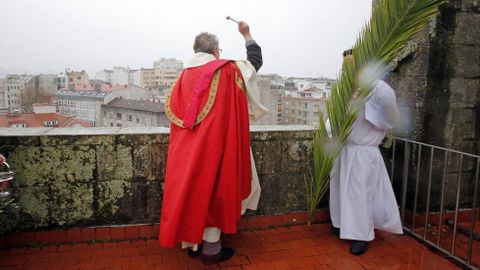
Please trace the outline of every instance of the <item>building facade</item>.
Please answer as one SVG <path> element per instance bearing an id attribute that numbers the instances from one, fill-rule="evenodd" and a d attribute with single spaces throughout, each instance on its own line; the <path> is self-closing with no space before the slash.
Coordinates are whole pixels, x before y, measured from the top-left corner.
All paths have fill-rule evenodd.
<path id="1" fill-rule="evenodd" d="M 128 86 L 122 88 L 112 89 L 108 91 L 104 91 L 100 89 L 95 90 L 91 89 L 87 90 L 76 90 L 62 89 L 56 92 L 54 96 L 54 101 L 57 106 L 59 113 L 66 116 L 72 116 L 86 121 L 93 126 L 103 126 L 103 119 L 101 112 L 102 105 L 106 104 L 118 97 L 121 97 L 126 99 L 141 100 L 147 100 L 152 99 L 152 95 L 144 88 L 137 86 Z"/>
<path id="2" fill-rule="evenodd" d="M 162 90 L 171 88 L 182 71 L 183 69 L 183 62 L 174 58 L 160 58 L 158 61 L 154 61 L 153 65 L 155 82 L 155 87 Z"/>
<path id="3" fill-rule="evenodd" d="M 106 83 L 112 83 L 112 76 L 113 70 L 104 69 L 99 71 L 95 74 L 95 79 L 98 80 L 102 81 Z"/>
<path id="4" fill-rule="evenodd" d="M 32 77 L 26 84 L 25 90 L 22 94 L 22 112 L 32 112 L 33 110 L 32 105 L 36 103 L 51 103 L 53 96 L 63 85 L 60 79 L 63 77 L 54 74 L 40 74 Z"/>
<path id="5" fill-rule="evenodd" d="M 0 115 L 4 115 L 8 113 L 8 110 L 6 96 L 6 80 L 0 79 Z"/>
<path id="6" fill-rule="evenodd" d="M 107 104 L 102 105 L 103 122 L 105 127 L 168 127 L 170 123 L 165 114 L 164 109 L 164 103 L 138 100 L 132 100 L 120 98 L 116 98 Z"/>
<path id="7" fill-rule="evenodd" d="M 57 84 L 57 90 L 67 88 L 68 86 L 67 82 L 68 80 L 66 74 L 61 73 L 55 77 L 54 82 L 56 86 Z"/>
<path id="8" fill-rule="evenodd" d="M 159 60 L 155 61 L 154 61 L 153 65 L 154 69 L 170 69 L 183 70 L 183 62 L 174 58 L 160 58 Z"/>
<path id="9" fill-rule="evenodd" d="M 149 89 L 157 89 L 158 86 L 155 77 L 155 70 L 153 69 L 143 69 L 143 68 L 139 70 L 140 76 L 140 86 Z"/>
<path id="10" fill-rule="evenodd" d="M 181 71 L 177 69 L 165 68 L 155 68 L 154 71 L 155 81 L 155 85 L 157 89 L 169 89 L 175 82 L 180 74 Z"/>
<path id="11" fill-rule="evenodd" d="M 72 89 L 86 85 L 90 83 L 88 74 L 84 71 L 74 72 L 76 71 L 66 71 L 67 85 L 68 88 Z"/>
<path id="12" fill-rule="evenodd" d="M 140 70 L 133 70 L 128 67 L 114 67 L 110 70 L 106 69 L 99 71 L 95 74 L 95 79 L 101 81 L 105 83 L 115 84 L 132 85 L 136 85 L 141 86 L 141 82 L 140 80 L 141 74 Z"/>
<path id="13" fill-rule="evenodd" d="M 324 91 L 314 88 L 310 88 L 312 89 L 307 89 L 294 95 L 287 95 L 283 96 L 282 100 L 283 120 L 283 124 L 288 125 L 299 125 L 297 124 L 305 125 L 318 126 L 320 113 L 326 118 L 326 112 L 325 103 L 326 99 L 323 97 Z"/>
<path id="14" fill-rule="evenodd" d="M 277 125 L 282 123 L 282 93 L 282 89 L 278 85 L 272 84 L 271 78 L 267 76 L 262 76 L 258 75 L 257 78 L 257 86 L 260 93 L 260 101 L 262 105 L 266 107 L 270 111 L 267 115 L 260 119 L 255 121 L 255 120 L 250 121 L 250 125 Z"/>
<path id="15" fill-rule="evenodd" d="M 6 104 L 8 108 L 9 112 L 22 112 L 22 95 L 26 88 L 28 82 L 32 77 L 29 75 L 7 75 L 6 90 L 7 88 L 6 95 Z"/>

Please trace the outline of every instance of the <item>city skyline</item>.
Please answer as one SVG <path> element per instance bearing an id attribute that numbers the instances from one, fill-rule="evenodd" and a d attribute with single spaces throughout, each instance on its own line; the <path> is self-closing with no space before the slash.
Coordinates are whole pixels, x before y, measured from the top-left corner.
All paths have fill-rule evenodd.
<path id="1" fill-rule="evenodd" d="M 245 51 L 243 41 L 233 22 L 224 20 L 226 15 L 249 22 L 253 37 L 262 47 L 264 55 L 264 65 L 259 72 L 263 74 L 274 73 L 284 76 L 335 78 L 340 68 L 342 51 L 352 45 L 359 31 L 370 16 L 371 0 L 355 0 L 323 1 L 319 4 L 306 1 L 263 1 L 259 3 L 250 0 L 224 2 L 216 0 L 209 0 L 198 2 L 184 0 L 172 2 L 138 1 L 71 1 L 67 2 L 55 0 L 43 1 L 22 0 L 18 1 L 6 0 L 0 4 L 2 12 L 0 23 L 9 27 L 0 29 L 0 76 L 10 73 L 61 73 L 67 68 L 86 71 L 93 76 L 97 71 L 115 66 L 128 66 L 133 69 L 148 68 L 158 58 L 173 57 L 186 62 L 191 57 L 194 36 L 203 31 L 214 32 L 220 39 L 220 46 L 223 51 L 222 57 L 234 59 L 245 58 Z"/>

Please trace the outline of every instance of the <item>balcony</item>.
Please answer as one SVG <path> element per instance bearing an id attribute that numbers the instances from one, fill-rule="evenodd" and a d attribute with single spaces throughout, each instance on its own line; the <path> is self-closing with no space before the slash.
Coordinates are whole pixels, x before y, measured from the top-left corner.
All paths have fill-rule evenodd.
<path id="1" fill-rule="evenodd" d="M 0 269 L 204 269 L 200 259 L 191 259 L 179 248 L 167 250 L 158 247 L 158 234 L 163 178 L 168 142 L 168 128 L 135 128 L 47 129 L 1 129 L 0 150 L 8 155 L 8 160 L 15 174 L 15 195 L 22 208 L 21 221 L 15 231 L 0 238 L 3 247 L 0 251 Z M 432 222 L 438 216 L 433 207 L 424 212 L 425 205 L 415 199 L 424 194 L 410 187 L 417 174 L 409 172 L 413 168 L 423 168 L 416 161 L 404 158 L 418 155 L 413 142 L 397 141 L 394 148 L 384 151 L 387 167 L 391 169 L 394 185 L 407 234 L 401 236 L 378 232 L 367 253 L 359 258 L 348 253 L 349 242 L 337 239 L 330 231 L 327 200 L 322 201 L 315 215 L 315 225 L 306 226 L 304 178 L 310 175 L 309 166 L 312 154 L 311 127 L 303 126 L 252 127 L 251 143 L 262 188 L 262 195 L 259 210 L 248 212 L 239 225 L 240 233 L 225 237 L 224 244 L 235 248 L 237 252 L 234 258 L 210 269 L 458 269 L 471 250 L 470 267 L 480 264 L 480 244 L 476 238 L 468 245 L 473 234 L 455 233 L 465 221 L 468 229 L 475 208 L 461 209 L 447 199 L 445 207 L 440 210 L 440 222 Z M 437 231 L 444 235 L 436 251 L 428 248 Z M 460 246 L 449 256 L 448 249 L 452 240 Z M 454 222 L 455 228 L 442 223 L 450 217 Z M 419 174 L 420 182 L 429 180 L 428 175 Z M 469 205 L 466 198 L 461 206 Z"/>

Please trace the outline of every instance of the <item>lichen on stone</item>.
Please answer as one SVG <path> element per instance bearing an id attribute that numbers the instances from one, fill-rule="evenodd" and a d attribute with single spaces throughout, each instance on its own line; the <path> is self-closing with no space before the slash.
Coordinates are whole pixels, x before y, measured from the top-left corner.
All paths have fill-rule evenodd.
<path id="1" fill-rule="evenodd" d="M 133 174 L 133 168 L 132 163 L 131 148 L 121 145 L 109 145 L 105 146 L 102 146 L 97 149 L 97 159 L 98 177 L 99 181 L 109 181 L 114 180 L 131 181 Z"/>
<path id="2" fill-rule="evenodd" d="M 99 182 L 98 189 L 99 189 L 98 202 L 98 215 L 101 217 L 110 217 L 116 215 L 119 209 L 120 209 L 119 200 L 123 198 L 130 188 L 130 182 L 119 180 L 112 180 L 114 181 Z"/>

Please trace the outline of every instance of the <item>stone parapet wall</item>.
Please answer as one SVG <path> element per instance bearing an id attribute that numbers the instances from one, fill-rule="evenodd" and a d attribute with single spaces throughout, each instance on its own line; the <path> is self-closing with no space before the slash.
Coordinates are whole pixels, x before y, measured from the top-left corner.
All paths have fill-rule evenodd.
<path id="1" fill-rule="evenodd" d="M 398 97 L 399 102 L 407 113 L 409 128 L 396 134 L 414 140 L 472 154 L 480 154 L 480 26 L 480 0 L 450 0 L 440 8 L 439 16 L 427 26 L 425 30 L 412 40 L 416 43 L 416 49 L 407 57 L 401 61 L 396 68 L 390 73 L 389 82 L 395 90 Z M 475 168 L 473 160 L 465 159 L 461 170 L 459 166 L 459 155 L 450 155 L 448 161 L 446 187 L 446 200 L 450 202 L 454 201 L 458 179 L 461 174 L 463 181 L 462 188 L 463 192 L 461 201 L 468 205 L 474 188 Z M 440 177 L 443 173 L 443 153 L 435 152 L 432 175 Z M 415 185 L 416 172 L 415 153 L 412 152 L 410 168 L 413 173 L 408 176 L 409 188 Z M 427 178 L 422 177 L 419 184 L 420 189 L 419 198 L 426 198 Z M 422 157 L 423 164 L 428 161 L 428 155 Z M 433 183 L 433 188 L 438 190 L 441 185 Z M 426 170 L 418 168 L 422 174 L 427 174 Z M 409 197 L 407 201 L 411 202 L 413 198 Z M 379 2 L 374 0 L 373 5 Z"/>
<path id="2" fill-rule="evenodd" d="M 0 129 L 0 152 L 5 155 L 15 174 L 15 194 L 22 207 L 22 222 L 18 229 L 44 228 L 124 224 L 159 223 L 164 176 L 170 130 L 166 128 L 137 128 L 133 129 L 107 128 L 94 129 Z M 252 127 L 251 144 L 262 188 L 262 196 L 259 208 L 248 215 L 270 215 L 305 210 L 304 177 L 310 175 L 310 162 L 312 158 L 312 128 L 307 126 Z"/>
<path id="3" fill-rule="evenodd" d="M 448 101 L 448 111 L 445 128 L 445 136 L 446 146 L 452 148 L 476 154 L 480 152 L 480 144 L 478 143 L 480 138 L 480 26 L 480 1 L 476 0 L 464 0 L 460 1 L 450 1 L 450 9 L 455 15 L 450 24 L 449 33 L 451 33 L 443 46 L 447 47 L 449 53 L 443 74 L 449 81 L 448 88 L 450 95 Z"/>
<path id="4" fill-rule="evenodd" d="M 480 91 L 480 26 L 480 0 L 450 0 L 447 4 L 443 5 L 436 20 L 429 25 L 426 30 L 419 34 L 414 40 L 417 45 L 415 52 L 401 61 L 396 69 L 390 74 L 389 81 L 396 91 L 399 101 L 408 109 L 410 128 L 406 134 L 399 134 L 416 140 L 474 154 L 480 152 Z"/>

